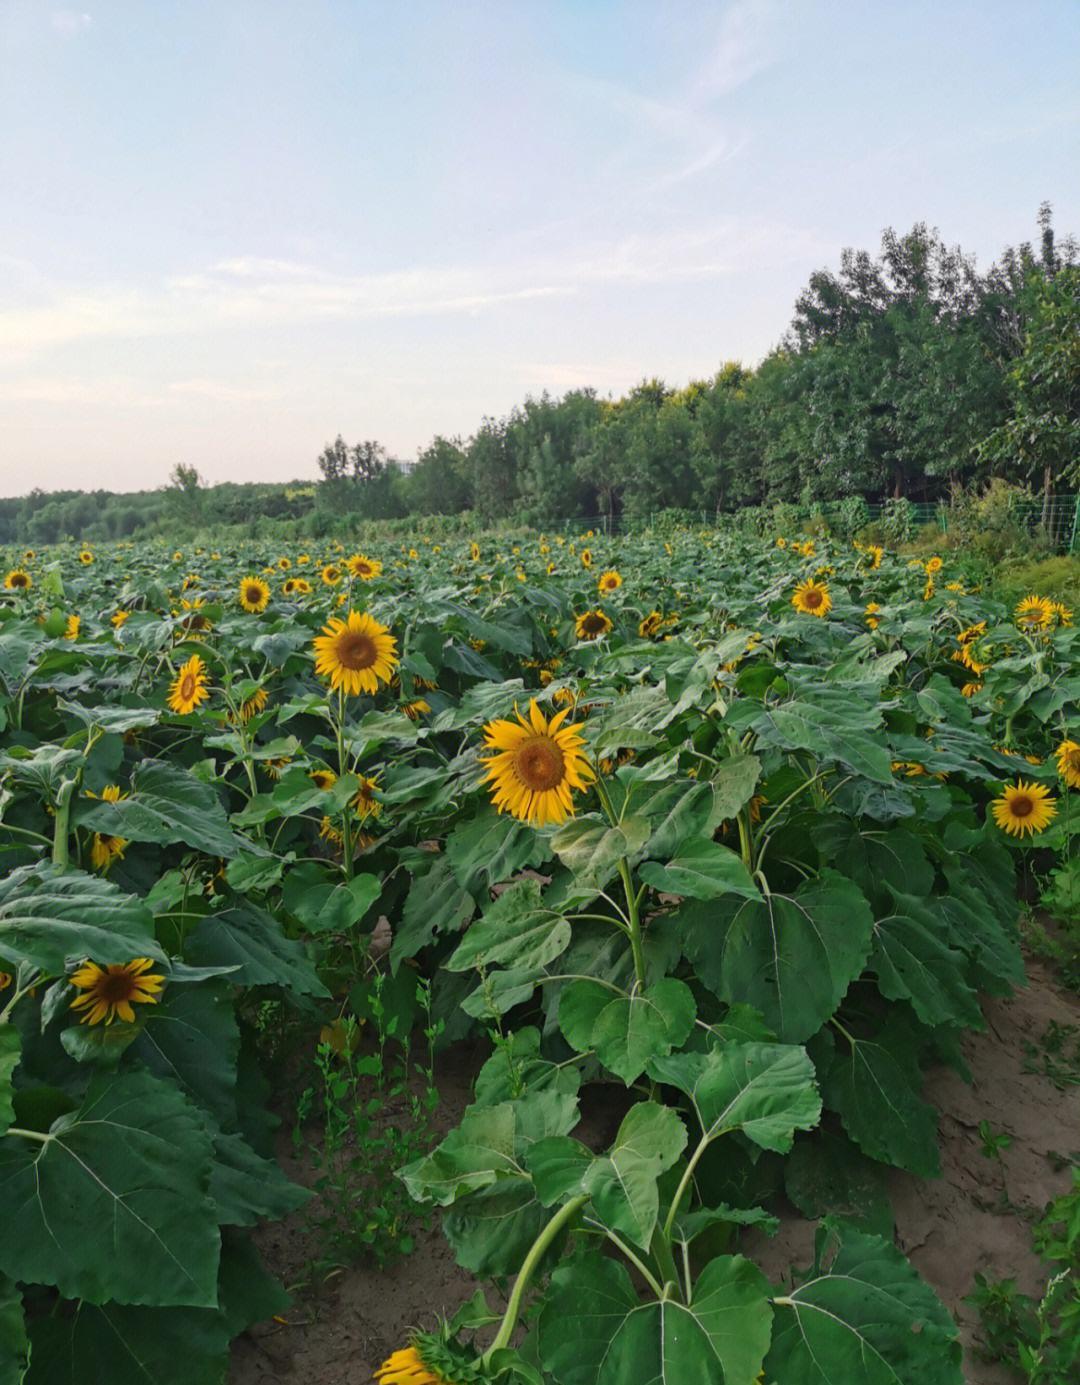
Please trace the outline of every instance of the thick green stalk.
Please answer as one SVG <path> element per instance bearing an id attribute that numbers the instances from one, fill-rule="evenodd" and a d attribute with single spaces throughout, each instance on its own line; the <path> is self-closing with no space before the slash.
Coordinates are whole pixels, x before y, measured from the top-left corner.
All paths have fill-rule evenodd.
<path id="1" fill-rule="evenodd" d="M 524 1296 L 536 1267 L 557 1236 L 589 1200 L 587 1195 L 581 1195 L 570 1200 L 556 1213 L 539 1234 L 527 1254 L 517 1277 L 498 1332 L 484 1358 L 489 1359 L 493 1354 L 509 1345 L 519 1316 Z"/>
<path id="2" fill-rule="evenodd" d="M 58 792 L 55 815 L 52 857 L 53 863 L 64 869 L 69 865 L 69 828 L 71 801 L 76 784 L 75 779 L 63 781 Z"/>

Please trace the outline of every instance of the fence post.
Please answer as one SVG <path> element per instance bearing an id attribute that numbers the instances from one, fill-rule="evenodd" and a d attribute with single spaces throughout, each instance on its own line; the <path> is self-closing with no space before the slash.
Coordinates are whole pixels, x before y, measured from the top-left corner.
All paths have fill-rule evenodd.
<path id="1" fill-rule="evenodd" d="M 1075 552 L 1078 533 L 1078 529 L 1080 529 L 1080 494 L 1075 499 L 1073 522 L 1068 551 L 1070 555 Z"/>

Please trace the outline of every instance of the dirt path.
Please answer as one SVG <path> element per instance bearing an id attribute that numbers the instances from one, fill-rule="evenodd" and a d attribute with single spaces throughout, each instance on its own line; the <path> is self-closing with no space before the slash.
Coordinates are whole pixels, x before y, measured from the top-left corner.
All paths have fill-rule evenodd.
<path id="1" fill-rule="evenodd" d="M 970 1087 L 949 1068 L 928 1073 L 925 1096 L 943 1113 L 940 1124 L 943 1177 L 928 1183 L 897 1173 L 890 1182 L 899 1244 L 957 1317 L 967 1348 L 977 1327 L 976 1315 L 962 1300 L 973 1288 L 975 1272 L 1015 1278 L 1023 1292 L 1038 1292 L 1045 1278 L 1031 1248 L 1031 1223 L 1051 1198 L 1068 1189 L 1069 1173 L 1053 1155 L 1080 1157 L 1080 1086 L 1057 1087 L 1047 1077 L 1024 1070 L 1026 1044 L 1038 1045 L 1049 1024 L 1080 1025 L 1080 1000 L 1058 988 L 1040 962 L 1029 964 L 1030 986 L 1009 999 L 986 1001 L 987 1031 L 966 1038 L 963 1048 L 974 1079 Z M 474 1291 L 475 1281 L 457 1268 L 437 1225 L 419 1236 L 415 1254 L 387 1271 L 361 1266 L 346 1270 L 313 1300 L 298 1299 L 288 1325 L 262 1324 L 235 1343 L 230 1385 L 357 1385 L 407 1335 L 408 1328 L 454 1308 Z M 790 1264 L 805 1266 L 811 1259 L 813 1224 L 794 1215 L 784 1219 L 778 1236 L 751 1248 L 771 1278 L 779 1279 Z M 287 1283 L 297 1282 L 310 1250 L 298 1222 L 264 1228 L 259 1243 L 268 1265 Z M 445 1127 L 453 1126 L 467 1101 L 474 1061 L 457 1051 L 440 1078 Z M 964 1373 L 970 1385 L 1014 1385 L 1016 1377 L 967 1353 Z M 998 1161 L 984 1156 L 978 1126 L 984 1120 L 1013 1139 Z"/>

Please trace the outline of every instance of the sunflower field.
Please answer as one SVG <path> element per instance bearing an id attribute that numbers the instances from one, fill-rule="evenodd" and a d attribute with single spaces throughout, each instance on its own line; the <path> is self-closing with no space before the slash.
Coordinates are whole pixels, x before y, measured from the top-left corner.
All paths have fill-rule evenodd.
<path id="1" fill-rule="evenodd" d="M 1066 607 L 1036 596 L 1010 607 L 970 585 L 961 562 L 785 534 L 767 541 L 713 532 L 569 539 L 522 532 L 361 552 L 337 542 L 282 552 L 254 542 L 184 552 L 147 544 L 7 554 L 0 616 L 0 1385 L 122 1381 L 207 1385 L 227 1379 L 230 1339 L 288 1305 L 249 1234 L 307 1202 L 275 1162 L 275 1127 L 295 1099 L 267 1080 L 268 1031 L 280 1020 L 314 1037 L 358 1032 L 375 986 L 412 1024 L 419 992 L 441 1047 L 469 1038 L 487 1047 L 464 1118 L 393 1175 L 407 1202 L 437 1210 L 457 1263 L 477 1278 L 477 1294 L 451 1319 L 420 1328 L 376 1372 L 381 1385 L 644 1385 L 648 1382 L 944 1385 L 964 1379 L 955 1322 L 893 1243 L 884 1178 L 891 1167 L 932 1179 L 939 1169 L 935 1111 L 920 1094 L 924 1063 L 963 1065 L 959 1037 L 983 1025 L 980 1000 L 1023 984 L 1018 892 L 1033 866 L 1076 896 L 1070 791 L 1080 787 L 1080 636 Z M 819 1223 L 815 1263 L 778 1288 L 740 1248 L 748 1234 L 770 1231 L 781 1195 Z M 597 1148 L 587 1119 L 598 1101 L 618 1114 L 614 1140 Z"/>

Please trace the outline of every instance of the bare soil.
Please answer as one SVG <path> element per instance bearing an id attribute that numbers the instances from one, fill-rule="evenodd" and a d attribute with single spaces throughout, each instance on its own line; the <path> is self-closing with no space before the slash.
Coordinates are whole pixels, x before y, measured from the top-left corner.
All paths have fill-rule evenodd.
<path id="1" fill-rule="evenodd" d="M 925 1097 L 939 1109 L 943 1176 L 928 1183 L 897 1172 L 890 1181 L 899 1245 L 956 1316 L 965 1348 L 965 1377 L 970 1385 L 1012 1385 L 1018 1378 L 1000 1366 L 981 1362 L 971 1347 L 977 1341 L 977 1316 L 963 1300 L 973 1290 L 975 1272 L 1016 1279 L 1021 1290 L 1038 1294 L 1047 1276 L 1031 1248 L 1031 1224 L 1051 1199 L 1069 1188 L 1069 1173 L 1058 1156 L 1080 1160 L 1080 1086 L 1057 1087 L 1041 1074 L 1025 1071 L 1025 1043 L 1038 1045 L 1049 1024 L 1080 1025 L 1080 999 L 1057 986 L 1046 966 L 1031 961 L 1028 987 L 1009 998 L 985 1002 L 986 1031 L 966 1038 L 963 1049 L 974 1080 L 968 1085 L 948 1067 L 927 1073 Z M 258 1325 L 235 1342 L 230 1385 L 349 1385 L 369 1379 L 373 1369 L 406 1339 L 410 1326 L 429 1325 L 437 1314 L 451 1312 L 474 1292 L 476 1282 L 457 1267 L 436 1223 L 418 1235 L 415 1254 L 388 1269 L 363 1264 L 346 1268 L 317 1290 L 298 1293 L 286 1321 Z M 289 1287 L 301 1284 L 317 1248 L 310 1243 L 300 1216 L 262 1229 L 257 1240 L 268 1267 Z M 785 1279 L 791 1265 L 804 1267 L 811 1262 L 814 1224 L 794 1214 L 783 1218 L 778 1236 L 745 1243 L 773 1281 Z M 468 1100 L 482 1052 L 460 1047 L 443 1057 L 439 1072 L 442 1128 L 455 1124 Z M 987 1158 L 977 1126 L 984 1121 L 1013 1140 L 997 1159 Z M 300 1182 L 305 1176 L 283 1139 L 282 1164 Z"/>

